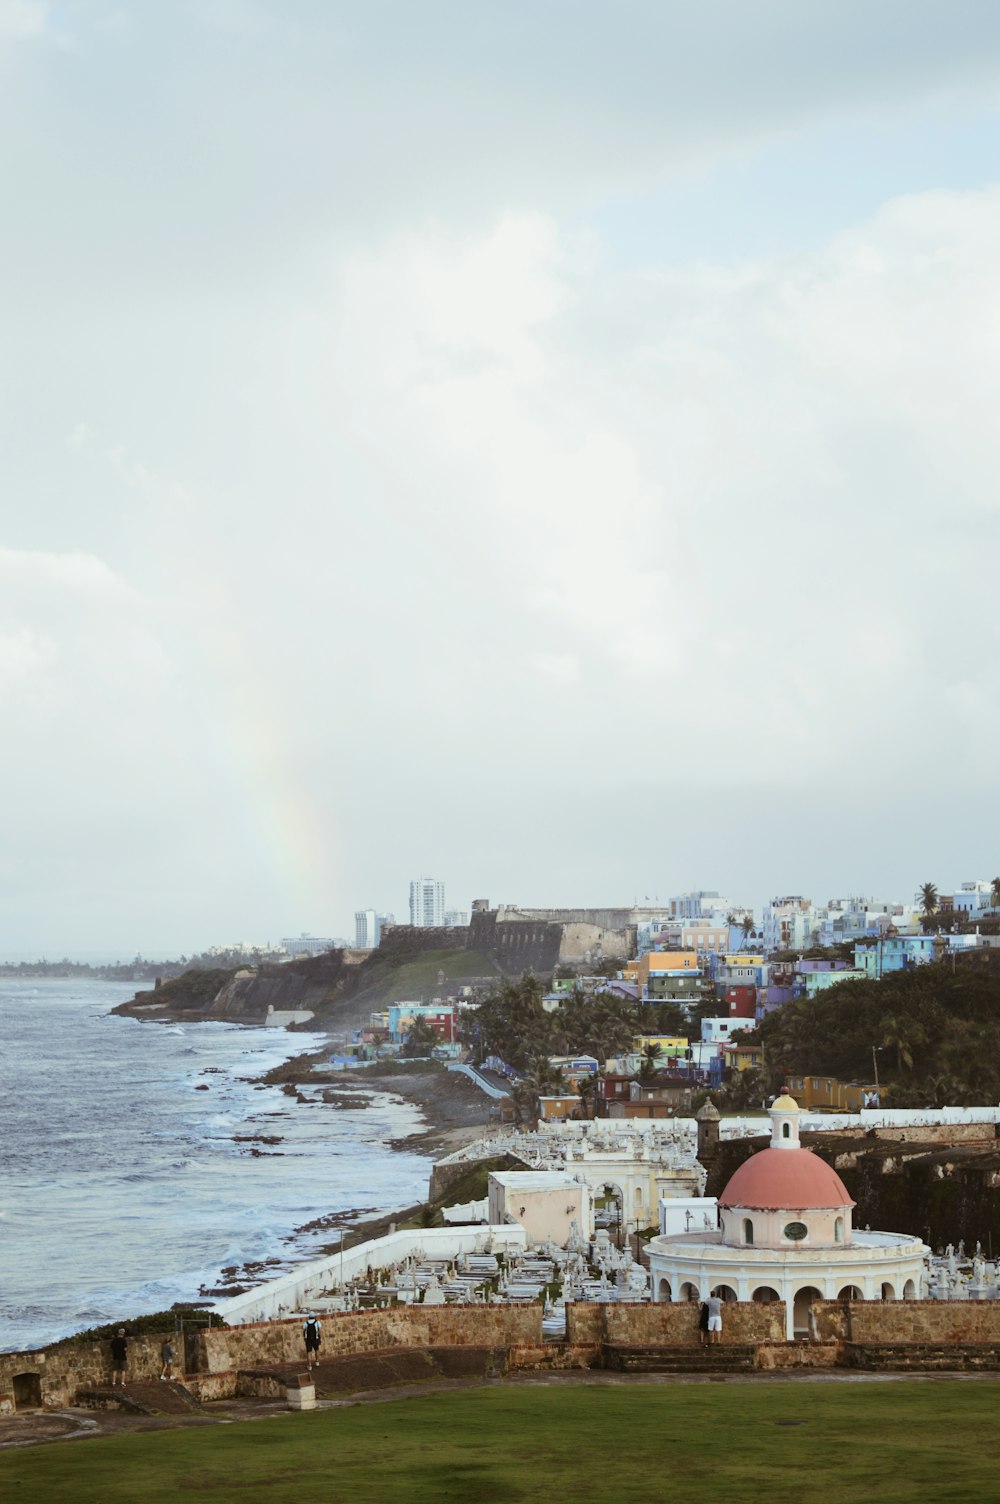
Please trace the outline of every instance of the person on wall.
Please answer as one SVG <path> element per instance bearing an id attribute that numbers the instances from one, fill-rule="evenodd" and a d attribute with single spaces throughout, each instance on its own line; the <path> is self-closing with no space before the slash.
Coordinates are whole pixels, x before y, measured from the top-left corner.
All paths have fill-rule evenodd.
<path id="1" fill-rule="evenodd" d="M 318 1365 L 321 1336 L 320 1324 L 316 1315 L 312 1313 L 307 1318 L 303 1326 L 303 1330 L 308 1368 L 312 1369 L 314 1365 Z"/>
<path id="2" fill-rule="evenodd" d="M 124 1329 L 119 1329 L 115 1337 L 111 1338 L 112 1387 L 125 1387 L 126 1381 L 125 1376 L 128 1362 L 127 1343 Z"/>
<path id="3" fill-rule="evenodd" d="M 713 1345 L 721 1342 L 722 1326 L 722 1313 L 723 1301 L 714 1291 L 709 1297 L 707 1302 L 708 1320 L 708 1342 Z"/>

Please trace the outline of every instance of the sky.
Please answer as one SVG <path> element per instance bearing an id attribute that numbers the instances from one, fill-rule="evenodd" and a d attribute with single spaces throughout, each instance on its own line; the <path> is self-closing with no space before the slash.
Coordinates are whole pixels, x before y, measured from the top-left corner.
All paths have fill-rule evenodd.
<path id="1" fill-rule="evenodd" d="M 1000 9 L 990 0 L 614 0 L 171 0 L 0 0 L 0 955 L 175 954 L 218 942 L 351 933 L 357 907 L 404 914 L 410 877 L 444 879 L 449 904 L 617 905 L 704 887 L 757 906 L 778 893 L 909 898 L 928 879 L 944 890 L 1000 870 L 996 766 L 1000 732 L 1000 463 L 995 412 L 1000 360 Z"/>

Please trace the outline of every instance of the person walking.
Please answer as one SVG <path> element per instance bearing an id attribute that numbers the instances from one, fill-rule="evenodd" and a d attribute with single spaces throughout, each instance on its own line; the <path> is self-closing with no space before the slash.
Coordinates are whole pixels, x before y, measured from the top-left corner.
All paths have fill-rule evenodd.
<path id="1" fill-rule="evenodd" d="M 160 1353 L 162 1366 L 160 1381 L 171 1381 L 173 1377 L 172 1369 L 175 1356 L 174 1349 L 170 1339 L 166 1337 L 161 1345 Z"/>
<path id="2" fill-rule="evenodd" d="M 124 1329 L 119 1329 L 116 1336 L 111 1339 L 112 1379 L 112 1387 L 118 1387 L 120 1381 L 121 1387 L 125 1387 L 126 1382 L 125 1375 L 128 1361 L 127 1344 Z"/>
<path id="3" fill-rule="evenodd" d="M 321 1331 L 317 1316 L 313 1313 L 307 1317 L 303 1329 L 308 1369 L 312 1369 L 314 1365 L 318 1365 Z"/>
<path id="4" fill-rule="evenodd" d="M 708 1318 L 707 1323 L 709 1343 L 713 1345 L 721 1342 L 722 1326 L 722 1300 L 714 1291 L 709 1297 L 707 1303 Z"/>
<path id="5" fill-rule="evenodd" d="M 700 1345 L 706 1345 L 708 1338 L 708 1330 L 709 1312 L 707 1300 L 701 1300 L 699 1303 L 699 1313 L 698 1324 Z"/>

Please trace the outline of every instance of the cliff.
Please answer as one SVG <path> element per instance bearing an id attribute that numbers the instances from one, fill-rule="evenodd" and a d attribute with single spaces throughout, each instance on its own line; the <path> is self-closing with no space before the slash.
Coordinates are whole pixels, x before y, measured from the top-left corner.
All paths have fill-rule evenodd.
<path id="1" fill-rule="evenodd" d="M 223 1020 L 253 1025 L 265 1025 L 270 1009 L 280 1013 L 304 1010 L 315 1014 L 328 1013 L 342 991 L 345 971 L 343 952 L 337 951 L 315 957 L 252 969 L 191 970 L 156 987 L 154 991 L 139 992 L 134 998 L 112 1010 L 116 1014 L 133 1017 L 185 1021 Z"/>

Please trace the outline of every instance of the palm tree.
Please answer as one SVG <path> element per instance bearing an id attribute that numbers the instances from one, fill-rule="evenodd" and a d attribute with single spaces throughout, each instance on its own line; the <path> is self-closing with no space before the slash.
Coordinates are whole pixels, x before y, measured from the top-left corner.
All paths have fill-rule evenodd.
<path id="1" fill-rule="evenodd" d="M 657 1066 L 663 1054 L 662 1046 L 654 1041 L 645 1045 L 643 1049 L 643 1059 L 640 1071 L 640 1080 L 649 1081 L 655 1077 Z"/>
<path id="2" fill-rule="evenodd" d="M 938 891 L 935 885 L 929 881 L 921 885 L 920 898 L 923 914 L 927 918 L 934 914 L 938 906 Z"/>
<path id="3" fill-rule="evenodd" d="M 897 1072 L 901 1074 L 904 1067 L 911 1070 L 914 1062 L 913 1049 L 925 1041 L 924 1032 L 919 1024 L 910 1023 L 907 1019 L 896 1016 L 885 1019 L 882 1046 L 895 1049 L 897 1058 Z"/>
<path id="4" fill-rule="evenodd" d="M 593 1118 L 596 1098 L 596 1076 L 588 1074 L 580 1080 L 577 1088 L 580 1099 L 580 1106 L 583 1117 L 588 1120 Z"/>
<path id="5" fill-rule="evenodd" d="M 419 1016 L 413 1020 L 404 1038 L 404 1049 L 409 1056 L 416 1057 L 426 1057 L 430 1055 L 434 1047 L 440 1043 L 440 1038 L 435 1028 L 426 1018 Z"/>

